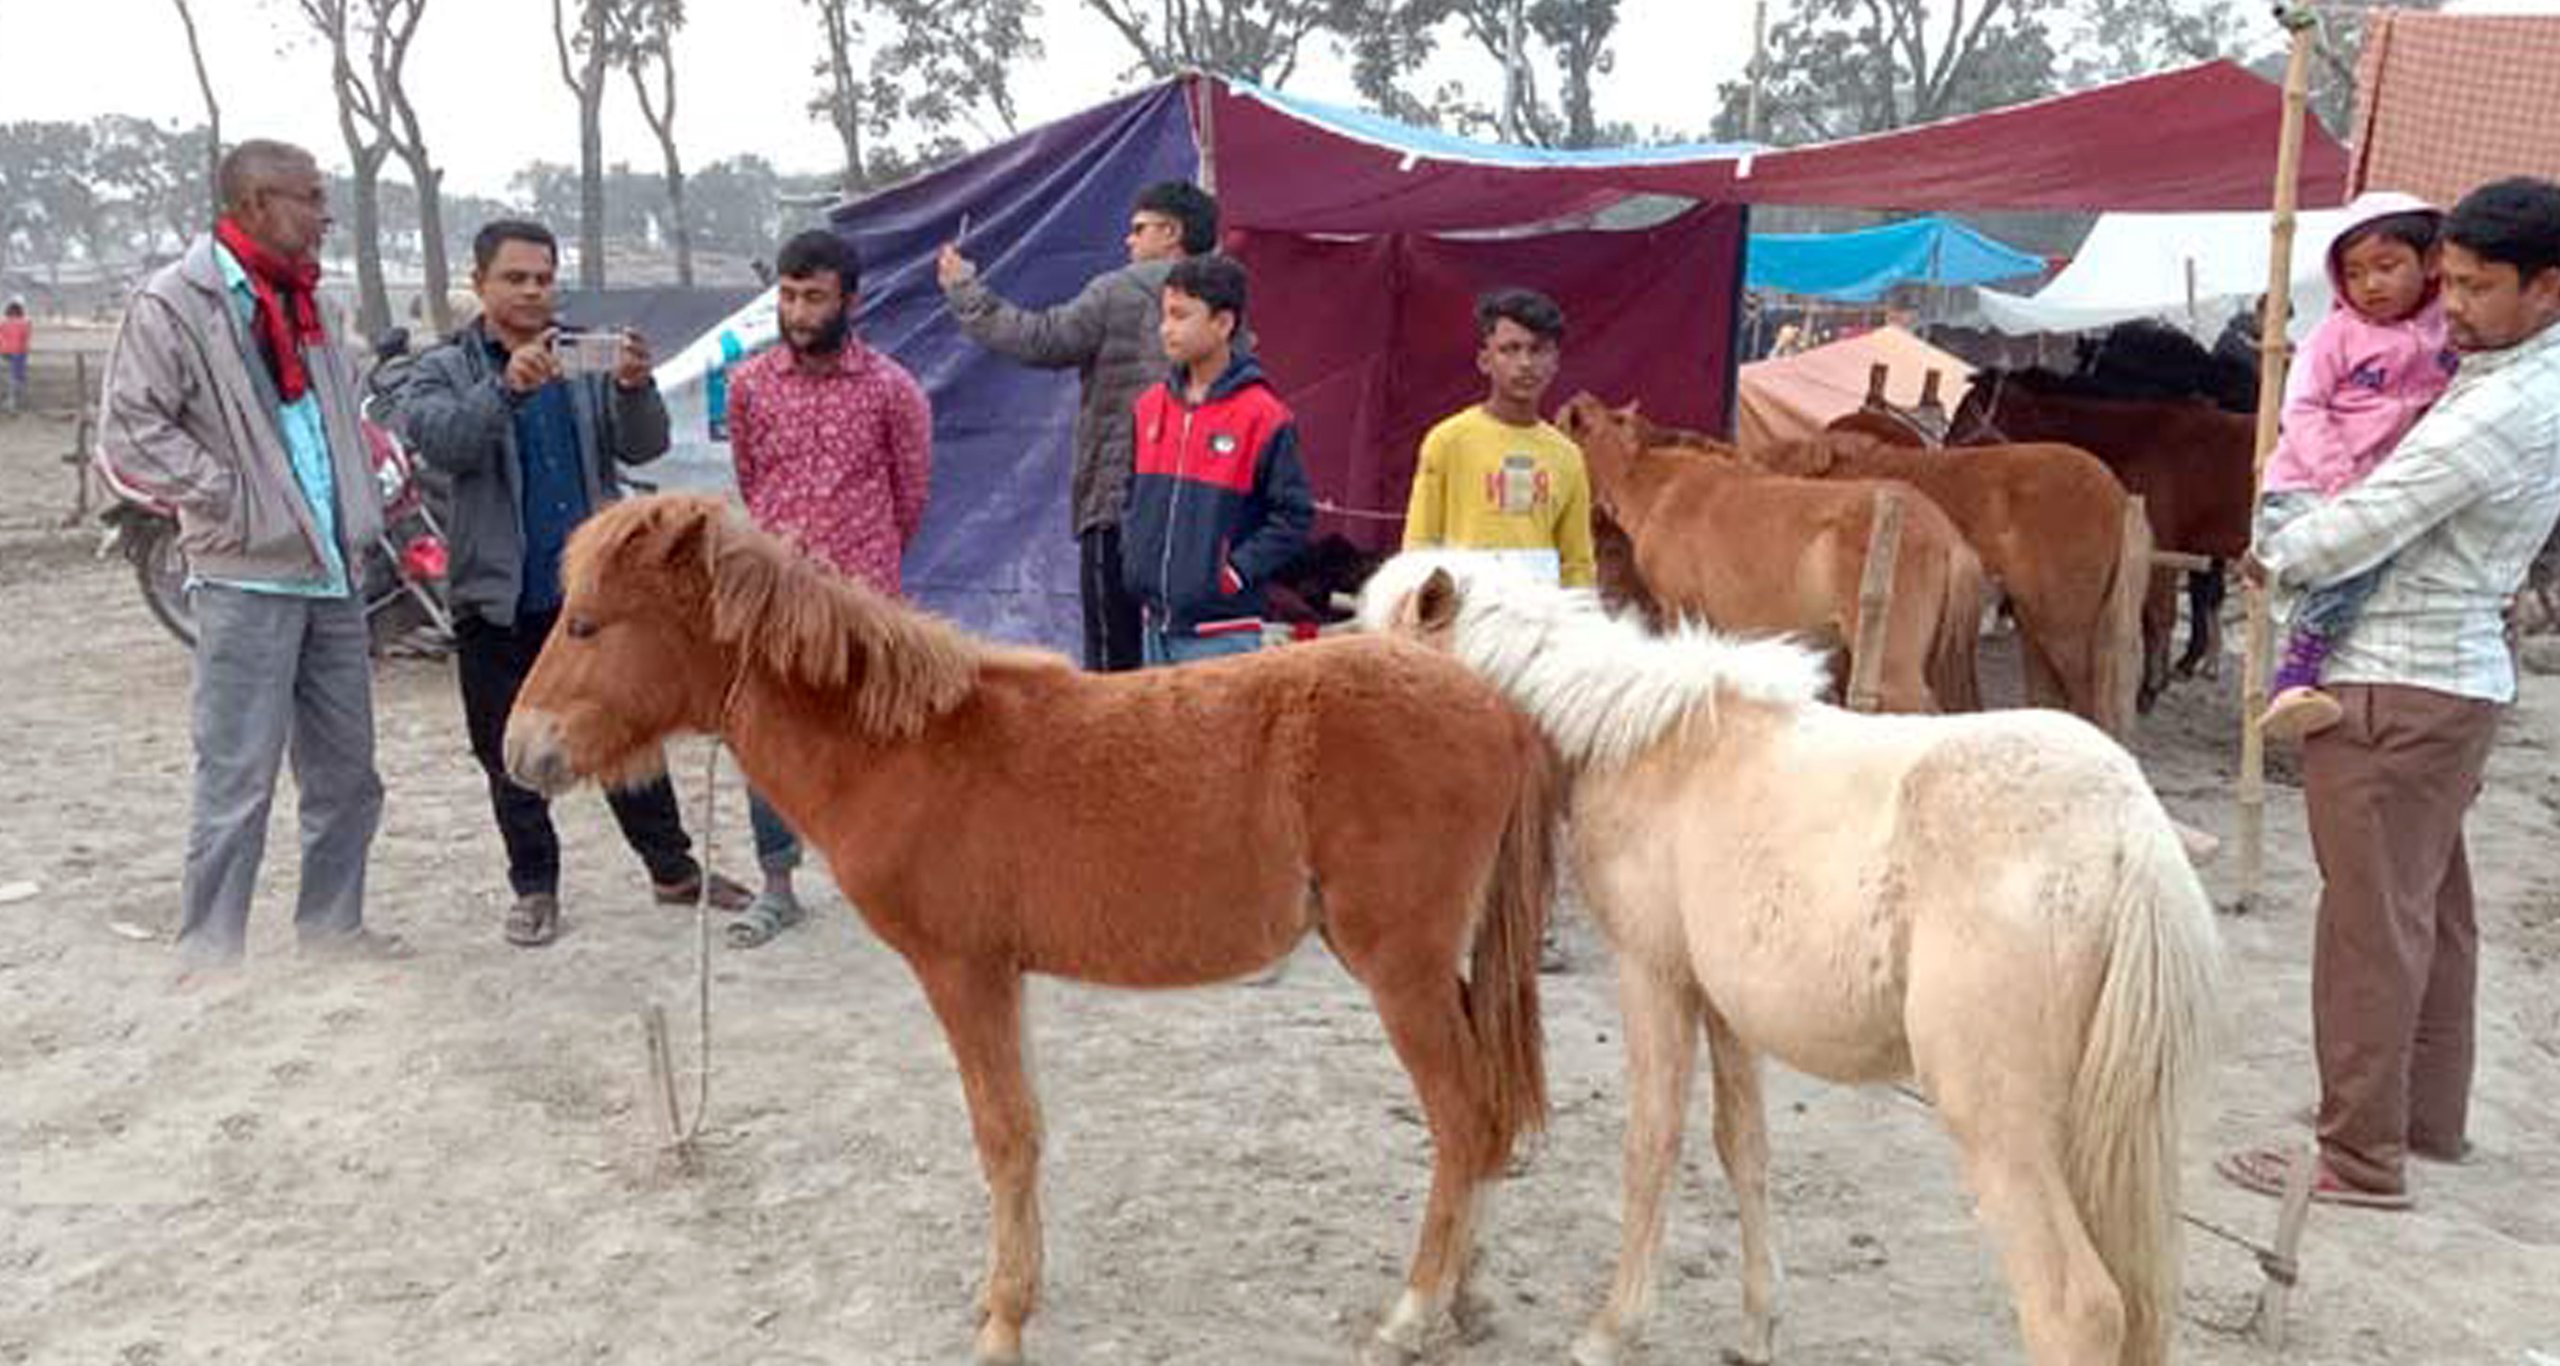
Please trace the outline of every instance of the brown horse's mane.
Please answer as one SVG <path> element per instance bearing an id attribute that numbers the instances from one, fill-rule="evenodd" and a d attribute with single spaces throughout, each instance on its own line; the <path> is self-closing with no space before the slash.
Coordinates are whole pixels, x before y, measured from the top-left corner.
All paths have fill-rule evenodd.
<path id="1" fill-rule="evenodd" d="M 742 651 L 742 663 L 823 698 L 840 698 L 854 723 L 868 735 L 885 739 L 910 737 L 972 693 L 986 664 L 1030 655 L 991 647 L 932 615 L 910 608 L 822 565 L 796 546 L 750 525 L 712 497 L 667 495 L 624 500 L 592 518 L 573 535 L 564 558 L 563 583 L 572 604 L 611 585 L 665 599 L 681 597 L 688 572 L 700 572 L 711 641 Z M 653 592 L 647 586 L 652 578 L 676 580 Z"/>

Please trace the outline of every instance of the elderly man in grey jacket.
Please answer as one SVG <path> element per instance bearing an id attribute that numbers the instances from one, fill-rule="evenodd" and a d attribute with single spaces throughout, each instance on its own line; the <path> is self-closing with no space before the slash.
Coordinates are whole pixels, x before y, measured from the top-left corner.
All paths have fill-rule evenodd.
<path id="1" fill-rule="evenodd" d="M 317 304 L 318 248 L 331 222 L 320 171 L 306 150 L 258 139 L 238 144 L 216 168 L 221 212 L 213 232 L 147 281 L 129 303 L 107 363 L 97 461 L 110 484 L 174 510 L 190 569 L 198 635 L 191 706 L 196 769 L 177 946 L 188 973 L 234 964 L 244 955 L 248 919 L 279 767 L 289 753 L 299 794 L 302 863 L 295 926 L 304 950 L 373 958 L 405 956 L 404 944 L 363 926 L 364 876 L 384 797 L 375 765 L 368 630 L 359 591 L 364 550 L 378 538 L 383 510 L 359 424 L 353 375 Z"/>
<path id="2" fill-rule="evenodd" d="M 1159 293 L 1175 261 L 1217 248 L 1217 208 L 1213 198 L 1188 181 L 1151 184 L 1138 195 L 1124 241 L 1131 264 L 1093 279 L 1073 300 L 1048 310 L 1023 310 L 998 297 L 979 280 L 975 266 L 950 243 L 941 248 L 937 277 L 962 331 L 983 346 L 1032 366 L 1079 370 L 1082 393 L 1074 430 L 1070 493 L 1074 532 L 1079 542 L 1085 664 L 1093 670 L 1132 670 L 1142 665 L 1139 605 L 1122 584 L 1119 526 L 1134 450 L 1134 405 L 1139 395 L 1163 377 L 1167 363 L 1158 335 Z"/>
<path id="3" fill-rule="evenodd" d="M 560 849 L 545 798 L 508 777 L 502 752 L 506 718 L 561 609 L 560 552 L 575 526 L 621 494 L 618 467 L 656 459 L 670 446 L 669 415 L 651 380 L 647 348 L 635 334 L 608 341 L 609 367 L 581 369 L 576 349 L 555 349 L 557 239 L 539 223 L 501 219 L 484 226 L 475 237 L 473 285 L 482 305 L 481 317 L 420 359 L 401 398 L 401 415 L 425 462 L 452 477 L 450 585 L 456 620 L 457 671 L 471 747 L 487 778 L 515 898 L 502 928 L 508 941 L 524 948 L 550 944 L 560 929 Z M 645 786 L 606 794 L 627 841 L 644 862 L 660 903 L 687 904 L 706 891 L 670 785 L 663 777 Z M 707 892 L 715 905 L 734 912 L 748 904 L 747 888 L 713 875 Z"/>

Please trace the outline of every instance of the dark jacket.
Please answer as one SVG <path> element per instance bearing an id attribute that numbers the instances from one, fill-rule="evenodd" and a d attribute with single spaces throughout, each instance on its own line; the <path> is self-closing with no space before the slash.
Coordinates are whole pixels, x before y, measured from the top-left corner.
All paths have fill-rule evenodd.
<path id="1" fill-rule="evenodd" d="M 486 327 L 477 320 L 419 358 L 399 401 L 400 421 L 425 463 L 451 477 L 451 509 L 447 527 L 450 595 L 457 615 L 477 616 L 501 627 L 514 625 L 524 559 L 522 468 L 513 429 L 517 398 L 502 385 L 503 365 L 492 356 Z M 568 380 L 591 512 L 619 496 L 622 487 L 615 463 L 640 464 L 664 455 L 671 441 L 666 405 L 653 385 L 634 391 L 620 390 L 606 374 Z"/>
<path id="2" fill-rule="evenodd" d="M 1125 585 L 1163 625 L 1184 634 L 1259 627 L 1267 580 L 1289 564 L 1304 547 L 1314 514 L 1311 491 L 1299 459 L 1293 416 L 1271 389 L 1251 355 L 1239 353 L 1196 408 L 1184 402 L 1182 372 L 1144 393 L 1137 401 L 1135 462 L 1120 529 Z"/>
<path id="3" fill-rule="evenodd" d="M 973 279 L 947 291 L 947 300 L 964 333 L 986 348 L 1035 367 L 1078 370 L 1082 398 L 1074 425 L 1070 492 L 1074 534 L 1118 525 L 1131 465 L 1133 407 L 1139 395 L 1161 375 L 1164 357 L 1158 330 L 1160 289 L 1174 262 L 1160 260 L 1135 263 L 1093 278 L 1071 301 L 1043 311 L 1016 308 Z"/>

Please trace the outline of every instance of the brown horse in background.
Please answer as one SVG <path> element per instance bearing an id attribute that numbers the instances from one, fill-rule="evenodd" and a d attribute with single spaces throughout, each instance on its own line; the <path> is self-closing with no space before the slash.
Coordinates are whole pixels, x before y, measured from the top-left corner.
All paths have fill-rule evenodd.
<path id="1" fill-rule="evenodd" d="M 1949 445 L 1982 445 L 2053 442 L 2077 446 L 2103 461 L 2129 492 L 2143 497 L 2155 544 L 2163 549 L 2236 562 L 2250 541 L 2254 469 L 2254 419 L 2221 409 L 2208 399 L 2109 397 L 2088 382 L 2037 370 L 1981 370 L 1950 423 Z M 2139 705 L 2146 711 L 2172 675 L 2169 653 L 2176 615 L 2175 572 L 2158 572 L 2144 614 L 2146 665 Z M 2222 574 L 2197 574 L 2190 583 L 2191 630 L 2188 645 L 2175 664 L 2177 674 L 2190 674 L 2219 654 Z"/>
<path id="2" fill-rule="evenodd" d="M 2150 538 L 2139 522 L 2127 525 L 2127 495 L 2107 469 L 2088 453 L 2065 445 L 2030 445 L 1924 450 L 1845 433 L 1746 450 L 1745 458 L 1776 473 L 1818 479 L 1899 480 L 1920 490 L 1955 522 L 1988 573 L 2005 592 L 2019 626 L 2028 703 L 2066 708 L 2122 739 L 2130 733 L 2142 660 L 2141 613 L 2150 575 Z"/>
<path id="3" fill-rule="evenodd" d="M 1858 637 L 1860 586 L 1879 489 L 1898 489 L 1904 508 L 1878 680 L 1883 709 L 1896 712 L 1971 711 L 1980 706 L 1975 664 L 1982 580 L 1981 566 L 1948 516 L 1915 489 L 1888 484 L 1865 485 L 1786 478 L 1751 467 L 1726 448 L 1671 445 L 1631 407 L 1613 409 L 1586 393 L 1567 402 L 1558 423 L 1582 447 L 1597 505 L 1626 532 L 1631 566 L 1657 618 L 1694 618 L 1734 634 L 1796 633 L 1835 644 L 1846 658 Z M 1615 556 L 1602 554 L 1603 570 L 1612 569 Z"/>
<path id="4" fill-rule="evenodd" d="M 705 499 L 667 497 L 617 503 L 577 531 L 565 562 L 566 604 L 508 724 L 509 771 L 536 790 L 557 791 L 585 774 L 628 783 L 657 769 L 662 738 L 681 730 L 722 735 L 755 788 L 818 849 L 863 919 L 914 971 L 955 1055 L 993 1208 L 977 1360 L 1018 1362 L 1043 1258 L 1036 1184 L 1040 1126 L 1022 1031 L 1024 973 L 1130 987 L 1190 986 L 1238 978 L 1276 961 L 1314 929 L 1370 995 L 1428 1117 L 1434 1177 L 1406 1287 L 1377 1336 L 1406 1356 L 1449 1319 L 1471 1260 L 1481 1190 L 1545 1113 L 1536 959 L 1549 896 L 1556 801 L 1545 740 L 1490 685 L 1433 651 L 1374 637 L 1351 637 L 1174 669 L 1087 675 L 1054 656 L 989 646 L 825 569 Z"/>

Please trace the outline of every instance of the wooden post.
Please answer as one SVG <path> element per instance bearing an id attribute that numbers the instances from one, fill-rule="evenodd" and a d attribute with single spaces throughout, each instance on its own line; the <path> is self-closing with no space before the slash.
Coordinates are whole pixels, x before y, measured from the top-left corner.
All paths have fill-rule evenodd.
<path id="1" fill-rule="evenodd" d="M 1859 588 L 1857 620 L 1846 701 L 1851 711 L 1877 712 L 1881 704 L 1879 681 L 1886 642 L 1902 512 L 1901 501 L 1892 490 L 1880 488 L 1875 494 L 1875 506 Z"/>
<path id="2" fill-rule="evenodd" d="M 1872 363 L 1869 370 L 1867 391 L 1864 401 L 1864 408 L 1869 411 L 1884 411 L 1888 405 L 1887 393 L 1890 375 L 1890 366 L 1884 363 Z"/>
<path id="3" fill-rule="evenodd" d="M 2290 35 L 2272 212 L 2267 307 L 2261 322 L 2260 389 L 2253 464 L 2252 507 L 2277 435 L 2285 377 L 2284 319 L 2290 314 L 2290 282 L 2309 63 L 2316 20 L 2307 5 L 2287 2 L 2277 13 Z M 2233 908 L 2238 913 L 2254 909 L 2263 894 L 2265 781 L 2264 738 L 2258 721 L 2266 706 L 2270 626 L 2266 591 L 2247 586 L 2242 699 L 2242 752 L 2237 784 L 2238 883 Z"/>
<path id="4" fill-rule="evenodd" d="M 64 524 L 67 528 L 79 525 L 87 517 L 91 476 L 89 458 L 95 408 L 90 395 L 85 351 L 74 351 L 74 399 L 77 406 L 72 449 L 62 457 L 70 467 L 75 482 L 74 505 Z"/>
<path id="5" fill-rule="evenodd" d="M 2285 1346 L 2290 1295 L 2299 1278 L 2298 1248 L 2311 1205 L 2312 1187 L 2319 1163 L 2318 1143 L 2314 1141 L 2303 1144 L 2288 1166 L 2286 1184 L 2280 1207 L 2277 1232 L 2272 1248 L 2260 1252 L 2259 1259 L 2265 1278 L 2251 1323 L 2255 1335 L 2272 1350 L 2281 1351 Z"/>

